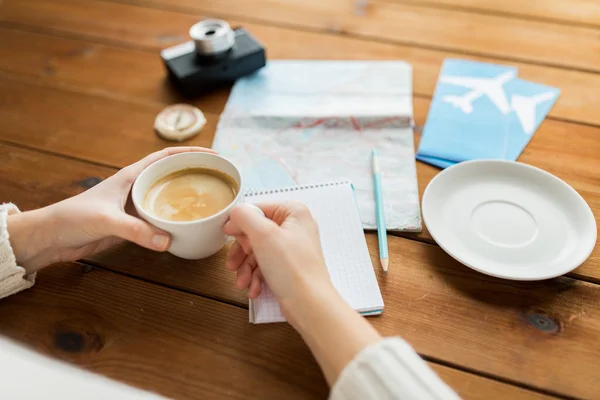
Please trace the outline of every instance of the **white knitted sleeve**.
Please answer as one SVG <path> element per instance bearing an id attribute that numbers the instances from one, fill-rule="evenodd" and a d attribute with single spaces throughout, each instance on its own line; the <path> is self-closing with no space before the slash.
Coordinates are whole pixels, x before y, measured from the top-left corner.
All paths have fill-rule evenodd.
<path id="1" fill-rule="evenodd" d="M 0 205 L 0 299 L 28 288 L 34 285 L 35 281 L 35 273 L 27 276 L 24 268 L 17 266 L 15 258 L 9 239 L 9 234 L 7 228 L 7 216 L 19 212 L 17 207 L 10 203 Z"/>
<path id="2" fill-rule="evenodd" d="M 458 400 L 459 396 L 442 381 L 437 375 L 420 357 L 407 342 L 399 338 L 387 338 L 366 348 L 360 353 L 347 365 L 334 385 L 330 395 L 330 400 L 393 400 L 397 399 L 408 400 Z"/>

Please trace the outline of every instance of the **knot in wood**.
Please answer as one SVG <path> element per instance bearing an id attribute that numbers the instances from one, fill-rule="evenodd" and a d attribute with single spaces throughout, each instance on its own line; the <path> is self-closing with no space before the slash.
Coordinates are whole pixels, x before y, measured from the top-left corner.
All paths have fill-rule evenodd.
<path id="1" fill-rule="evenodd" d="M 103 342 L 99 334 L 89 331 L 80 332 L 76 329 L 72 329 L 65 326 L 59 326 L 56 330 L 54 336 L 54 343 L 57 348 L 65 352 L 73 354 L 97 352 L 103 348 Z"/>
<path id="2" fill-rule="evenodd" d="M 557 334 L 561 330 L 560 322 L 549 316 L 543 313 L 535 312 L 529 312 L 524 314 L 524 318 L 527 323 L 532 327 L 541 332 L 549 334 Z"/>

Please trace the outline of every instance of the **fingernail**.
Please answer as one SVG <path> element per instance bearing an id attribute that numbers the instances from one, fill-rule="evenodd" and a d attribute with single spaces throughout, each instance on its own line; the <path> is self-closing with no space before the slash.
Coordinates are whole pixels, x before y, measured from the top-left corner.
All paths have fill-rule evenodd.
<path id="1" fill-rule="evenodd" d="M 157 234 L 153 237 L 152 242 L 155 248 L 162 250 L 166 249 L 169 243 L 169 238 L 167 235 L 163 234 Z"/>

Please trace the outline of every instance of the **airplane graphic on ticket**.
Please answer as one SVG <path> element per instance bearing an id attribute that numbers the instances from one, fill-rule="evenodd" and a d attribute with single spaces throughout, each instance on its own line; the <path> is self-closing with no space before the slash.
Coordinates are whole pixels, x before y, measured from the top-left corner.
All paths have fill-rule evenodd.
<path id="1" fill-rule="evenodd" d="M 487 96 L 504 116 L 513 110 L 516 114 L 526 135 L 530 135 L 535 131 L 536 109 L 537 105 L 544 102 L 552 100 L 557 96 L 552 92 L 545 92 L 537 95 L 529 96 L 513 95 L 509 104 L 503 85 L 516 77 L 516 71 L 513 70 L 500 74 L 492 78 L 479 78 L 455 76 L 441 76 L 439 82 L 465 87 L 472 90 L 461 96 L 453 95 L 442 96 L 442 100 L 449 103 L 460 109 L 466 114 L 473 112 L 473 102 L 483 96 Z"/>
<path id="2" fill-rule="evenodd" d="M 460 161 L 486 158 L 516 160 L 554 104 L 560 93 L 559 89 L 518 78 L 518 69 L 513 67 L 467 60 L 446 59 L 443 64 L 420 142 L 417 159 L 444 168 Z"/>

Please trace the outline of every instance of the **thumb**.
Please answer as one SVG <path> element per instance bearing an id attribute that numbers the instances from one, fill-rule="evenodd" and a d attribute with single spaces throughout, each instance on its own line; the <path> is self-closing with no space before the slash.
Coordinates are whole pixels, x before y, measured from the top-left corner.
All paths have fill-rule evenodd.
<path id="1" fill-rule="evenodd" d="M 264 213 L 258 207 L 249 205 L 239 205 L 233 209 L 229 220 L 225 226 L 225 233 L 231 236 L 246 236 L 252 241 L 269 236 L 274 233 L 279 229 L 279 225 L 264 216 Z"/>
<path id="2" fill-rule="evenodd" d="M 171 242 L 170 236 L 165 232 L 159 230 L 146 222 L 142 220 L 123 213 L 120 217 L 113 220 L 110 227 L 111 234 L 149 249 L 157 251 L 167 251 Z"/>

